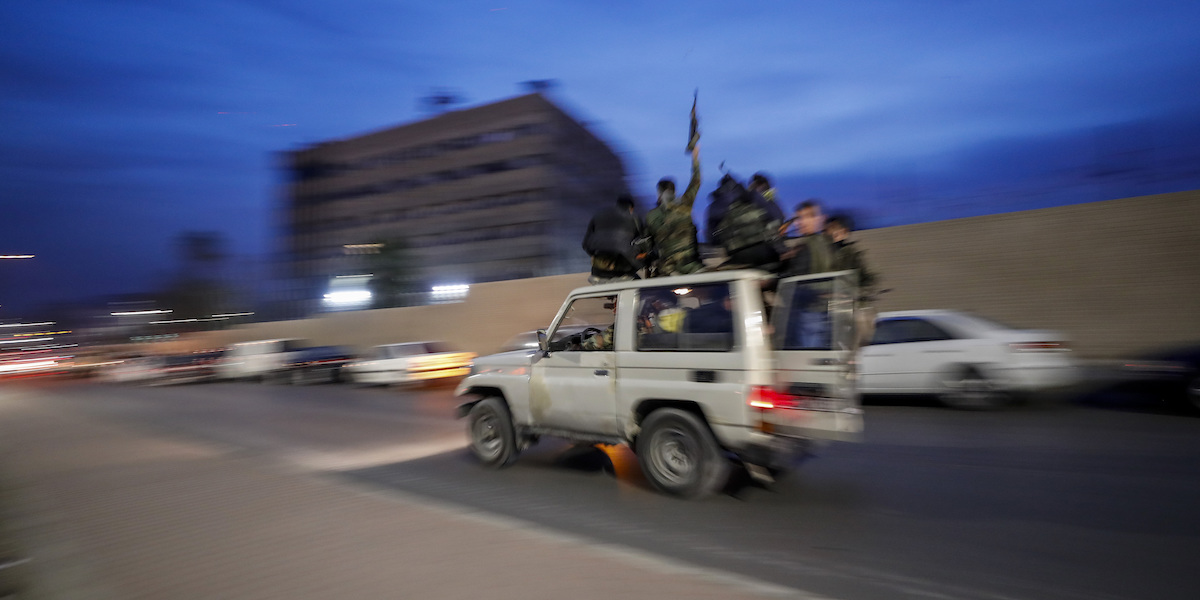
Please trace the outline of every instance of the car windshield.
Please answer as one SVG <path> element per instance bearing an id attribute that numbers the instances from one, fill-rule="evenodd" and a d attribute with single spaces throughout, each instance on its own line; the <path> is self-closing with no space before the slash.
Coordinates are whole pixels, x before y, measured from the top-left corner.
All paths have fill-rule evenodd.
<path id="1" fill-rule="evenodd" d="M 446 353 L 453 352 L 453 349 L 443 342 L 426 342 L 424 346 L 426 353 Z"/>

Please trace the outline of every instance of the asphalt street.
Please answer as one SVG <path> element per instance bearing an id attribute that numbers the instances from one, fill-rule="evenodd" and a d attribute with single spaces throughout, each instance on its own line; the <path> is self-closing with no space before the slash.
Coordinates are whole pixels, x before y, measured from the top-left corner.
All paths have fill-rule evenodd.
<path id="1" fill-rule="evenodd" d="M 503 471 L 483 470 L 466 451 L 465 424 L 452 416 L 457 401 L 448 387 L 392 389 L 326 385 L 299 387 L 245 384 L 138 387 L 71 383 L 43 386 L 44 400 L 73 411 L 235 451 L 266 455 L 327 476 L 345 485 L 416 496 L 438 504 L 467 507 L 576 536 L 836 598 L 970 598 L 1123 599 L 1200 597 L 1193 558 L 1200 555 L 1200 419 L 1172 414 L 1067 405 L 1020 407 L 994 412 L 966 412 L 914 405 L 868 406 L 864 442 L 830 444 L 779 482 L 766 487 L 738 478 L 720 496 L 692 503 L 658 495 L 643 480 L 635 457 L 624 447 L 579 447 L 544 440 Z"/>

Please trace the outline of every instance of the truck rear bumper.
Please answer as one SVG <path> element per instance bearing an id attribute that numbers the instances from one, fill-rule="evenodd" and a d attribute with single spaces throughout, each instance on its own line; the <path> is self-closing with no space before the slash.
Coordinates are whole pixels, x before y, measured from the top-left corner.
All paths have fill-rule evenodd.
<path id="1" fill-rule="evenodd" d="M 808 455 L 811 441 L 806 439 L 779 437 L 766 444 L 748 446 L 735 453 L 739 459 L 746 463 L 763 467 L 772 470 L 785 470 L 793 467 Z"/>
<path id="2" fill-rule="evenodd" d="M 757 430 L 743 427 L 718 426 L 713 429 L 726 429 L 717 435 L 724 438 L 726 447 L 743 462 L 771 469 L 785 469 L 793 466 L 809 454 L 813 441 L 806 438 L 767 434 Z M 729 443 L 736 439 L 736 443 Z"/>

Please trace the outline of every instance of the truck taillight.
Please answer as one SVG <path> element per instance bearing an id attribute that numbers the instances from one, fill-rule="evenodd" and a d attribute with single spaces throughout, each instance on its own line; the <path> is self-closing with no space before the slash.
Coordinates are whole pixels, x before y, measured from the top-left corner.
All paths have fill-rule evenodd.
<path id="1" fill-rule="evenodd" d="M 769 386 L 753 386 L 748 397 L 748 404 L 753 407 L 762 409 L 787 408 L 795 409 L 800 408 L 804 398 L 802 397 L 780 392 Z"/>

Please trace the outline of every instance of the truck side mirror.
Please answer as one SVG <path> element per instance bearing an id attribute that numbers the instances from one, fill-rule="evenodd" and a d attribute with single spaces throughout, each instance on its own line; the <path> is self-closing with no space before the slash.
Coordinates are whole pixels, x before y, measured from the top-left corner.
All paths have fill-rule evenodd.
<path id="1" fill-rule="evenodd" d="M 538 346 L 542 353 L 548 355 L 549 353 L 548 337 L 545 329 L 538 329 L 536 333 L 537 335 Z"/>

